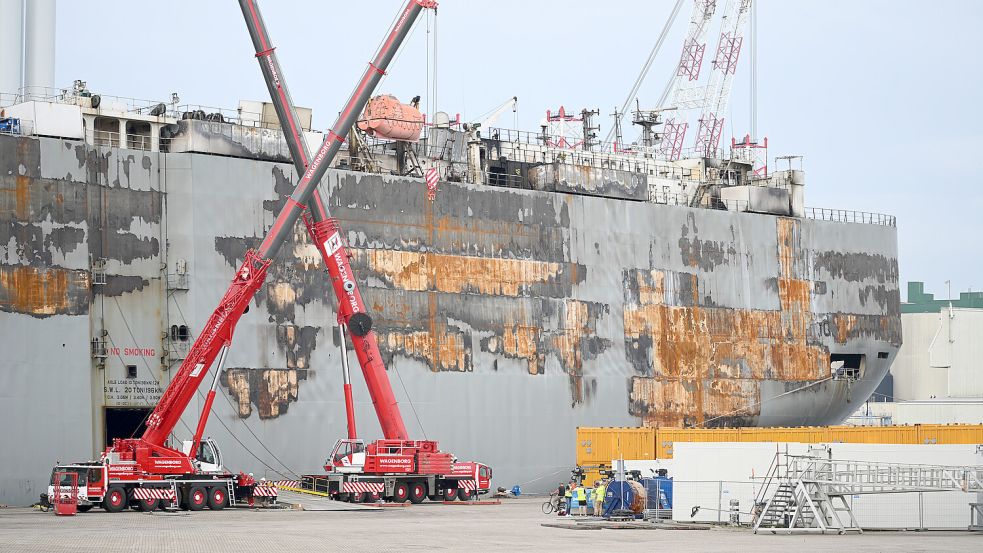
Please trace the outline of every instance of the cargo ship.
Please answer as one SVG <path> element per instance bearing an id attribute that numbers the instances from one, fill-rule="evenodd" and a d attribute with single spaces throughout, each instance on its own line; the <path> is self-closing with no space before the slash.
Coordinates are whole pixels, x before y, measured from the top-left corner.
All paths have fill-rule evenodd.
<path id="1" fill-rule="evenodd" d="M 901 344 L 896 224 L 890 215 L 807 207 L 802 169 L 760 170 L 756 140 L 733 140 L 729 146 L 662 156 L 648 144 L 608 145 L 591 140 L 591 111 L 582 111 L 579 138 L 545 125 L 537 133 L 472 124 L 439 113 L 411 141 L 374 136 L 371 128 L 356 130 L 320 187 L 353 252 L 352 266 L 371 314 L 385 363 L 414 436 L 439 436 L 443 448 L 495 466 L 496 484 L 546 490 L 569 473 L 577 426 L 790 426 L 840 423 L 865 401 L 887 372 Z M 270 104 L 246 100 L 232 110 L 108 96 L 78 81 L 71 87 L 1 96 L 0 141 L 0 385 L 6 442 L 21 445 L 0 451 L 0 504 L 33 502 L 46 485 L 50 460 L 94 457 L 115 437 L 132 436 L 157 400 L 246 253 L 258 244 L 298 179 Z M 239 326 L 208 432 L 224 444 L 226 461 L 273 480 L 318 468 L 345 424 L 334 294 L 305 228 L 300 225 L 270 269 L 265 287 Z M 355 397 L 363 434 L 379 433 L 363 382 L 355 378 Z M 302 110 L 306 141 L 316 150 L 324 135 L 310 129 L 310 110 Z M 548 114 L 546 122 L 575 120 L 563 111 Z M 193 433 L 195 408 L 180 429 Z"/>

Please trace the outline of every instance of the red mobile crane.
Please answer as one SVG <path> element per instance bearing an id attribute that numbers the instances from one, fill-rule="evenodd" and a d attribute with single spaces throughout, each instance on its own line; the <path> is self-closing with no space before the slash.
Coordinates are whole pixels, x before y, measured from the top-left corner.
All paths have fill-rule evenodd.
<path id="1" fill-rule="evenodd" d="M 419 503 L 425 498 L 451 500 L 457 498 L 463 500 L 490 489 L 491 468 L 477 462 L 457 462 L 451 454 L 439 451 L 437 441 L 409 439 L 371 328 L 371 319 L 366 311 L 349 267 L 349 255 L 341 238 L 340 228 L 332 218 L 315 190 L 313 207 L 305 220 L 311 237 L 325 261 L 339 300 L 339 321 L 348 437 L 337 441 L 325 465 L 328 474 L 306 476 L 298 485 L 343 499 L 362 501 L 378 498 Z M 258 5 L 255 0 L 239 0 L 240 5 L 261 70 L 298 173 L 305 173 L 309 168 L 309 156 L 295 109 Z M 385 439 L 366 444 L 357 436 L 346 347 L 346 335 L 349 328 L 353 345 L 365 378 Z M 429 8 L 436 8 L 436 2 L 417 0 Z"/>
<path id="2" fill-rule="evenodd" d="M 402 442 L 406 440 L 406 431 L 380 359 L 368 316 L 356 287 L 337 225 L 330 218 L 316 190 L 342 143 L 422 9 L 435 7 L 433 0 L 409 0 L 316 154 L 303 168 L 303 175 L 257 250 L 249 250 L 223 298 L 207 322 L 147 421 L 145 433 L 139 438 L 117 439 L 104 451 L 99 461 L 57 466 L 52 473 L 70 471 L 79 474 L 79 507 L 83 512 L 98 504 L 115 513 L 132 504 L 145 511 L 176 503 L 183 508 L 200 511 L 205 505 L 217 510 L 254 495 L 276 494 L 275 488 L 257 485 L 251 477 L 229 472 L 222 466 L 220 452 L 212 440 L 201 440 L 237 322 L 264 281 L 268 267 L 312 198 L 314 203 L 308 226 L 323 257 L 340 303 L 339 321 L 351 328 L 356 351 L 386 437 Z M 180 450 L 170 447 L 166 441 L 217 357 L 218 363 L 193 439 L 185 442 Z M 48 498 L 55 492 L 49 487 Z"/>

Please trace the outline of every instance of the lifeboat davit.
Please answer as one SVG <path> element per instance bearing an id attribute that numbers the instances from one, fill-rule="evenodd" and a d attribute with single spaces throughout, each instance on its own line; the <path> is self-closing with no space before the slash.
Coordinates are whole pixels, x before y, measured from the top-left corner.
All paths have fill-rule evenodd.
<path id="1" fill-rule="evenodd" d="M 357 122 L 358 128 L 369 135 L 387 139 L 415 142 L 419 140 L 423 125 L 423 116 L 417 108 L 411 105 L 402 103 L 395 97 L 391 95 L 381 95 L 370 99 L 364 111 L 362 119 Z"/>

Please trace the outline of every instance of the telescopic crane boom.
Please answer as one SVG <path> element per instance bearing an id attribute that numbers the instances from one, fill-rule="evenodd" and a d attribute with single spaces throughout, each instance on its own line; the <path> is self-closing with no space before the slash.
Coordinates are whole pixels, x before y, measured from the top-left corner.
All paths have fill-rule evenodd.
<path id="1" fill-rule="evenodd" d="M 131 504 L 150 512 L 162 503 L 192 510 L 225 508 L 247 499 L 252 506 L 254 497 L 276 498 L 276 486 L 258 482 L 250 476 L 230 473 L 223 465 L 216 444 L 200 442 L 237 323 L 264 282 L 268 266 L 311 201 L 311 214 L 304 219 L 322 255 L 339 301 L 339 322 L 351 329 L 358 356 L 368 382 L 384 433 L 398 440 L 405 439 L 406 432 L 384 370 L 371 329 L 372 324 L 354 282 L 339 227 L 331 220 L 316 188 L 394 56 L 422 9 L 436 6 L 432 0 L 407 0 L 406 4 L 317 153 L 312 157 L 303 149 L 296 114 L 281 114 L 285 131 L 294 136 L 293 154 L 303 176 L 257 250 L 248 250 L 229 287 L 146 422 L 146 429 L 140 438 L 116 439 L 99 460 L 55 467 L 53 473 L 68 471 L 86 477 L 86 486 L 79 486 L 79 503 L 88 507 L 99 503 L 109 512 L 119 512 Z M 169 447 L 166 441 L 217 357 L 219 361 L 193 439 L 178 448 Z M 270 48 L 263 48 L 270 72 L 286 107 L 290 97 L 275 77 L 279 70 Z"/>
<path id="2" fill-rule="evenodd" d="M 306 220 L 312 241 L 318 247 L 332 280 L 339 302 L 339 322 L 343 329 L 356 314 L 361 314 L 354 323 L 362 326 L 351 328 L 352 341 L 385 437 L 389 439 L 407 439 L 407 432 L 383 364 L 375 335 L 368 331 L 372 322 L 367 314 L 348 262 L 349 256 L 343 245 L 339 241 L 338 260 L 328 249 L 325 237 L 335 231 L 340 241 L 340 229 L 335 221 L 331 220 L 329 211 L 316 189 L 313 193 L 314 202 L 310 210 L 310 220 Z M 310 158 L 296 111 L 259 7 L 255 0 L 238 0 L 271 98 L 298 174 L 307 172 Z M 346 407 L 351 435 L 354 431 L 354 422 L 350 397 L 350 384 L 346 384 Z M 428 8 L 436 7 L 436 2 L 417 2 Z M 342 280 L 341 275 L 350 275 Z"/>
<path id="3" fill-rule="evenodd" d="M 367 444 L 358 438 L 355 428 L 353 403 L 345 349 L 346 319 L 340 314 L 342 365 L 348 432 L 348 439 L 338 440 L 325 465 L 327 476 L 303 476 L 304 485 L 339 499 L 369 500 L 373 497 L 399 501 L 419 502 L 428 497 L 435 499 L 467 499 L 490 489 L 491 468 L 476 462 L 457 462 L 451 454 L 439 450 L 437 442 L 429 440 L 412 440 L 390 437 Z M 307 170 L 302 160 L 308 158 L 283 73 L 280 68 L 256 0 L 240 0 L 240 5 L 273 103 L 290 150 L 295 153 L 294 162 L 299 173 Z M 392 397 L 392 390 L 376 349 L 371 359 L 381 371 L 379 378 L 370 378 L 374 367 L 359 359 L 371 397 Z M 380 424 L 395 423 L 402 429 L 403 423 L 394 400 L 389 411 L 381 411 L 376 403 Z M 373 335 L 359 336 L 352 332 L 353 343 L 357 349 L 364 346 L 360 342 L 376 347 Z M 314 243 L 320 247 L 324 240 L 316 236 L 318 227 L 326 223 L 307 221 Z M 513 98 L 495 110 L 492 119 L 516 104 Z M 327 247 L 320 250 L 329 268 Z M 339 294 L 339 301 L 343 308 L 347 298 Z M 352 278 L 351 289 L 357 290 Z M 332 279 L 337 280 L 337 274 L 331 273 Z"/>
<path id="4" fill-rule="evenodd" d="M 146 430 L 139 441 L 152 447 L 161 447 L 181 416 L 211 365 L 222 349 L 230 346 L 236 324 L 264 280 L 271 260 L 275 256 L 314 195 L 316 188 L 340 148 L 345 136 L 356 120 L 421 10 L 434 4 L 426 0 L 408 0 L 387 38 L 361 77 L 357 86 L 318 151 L 313 155 L 296 187 L 257 250 L 248 251 L 228 290 L 211 316 L 153 412 L 147 419 Z M 322 220 L 311 225 L 318 239 L 316 243 L 326 258 L 336 294 L 347 301 L 340 301 L 339 318 L 349 326 L 354 337 L 362 338 L 355 348 L 360 361 L 375 353 L 375 362 L 362 364 L 373 369 L 365 372 L 371 388 L 380 391 L 388 388 L 370 382 L 386 377 L 370 334 L 371 319 L 367 314 L 353 279 L 339 230 L 326 216 L 326 208 L 320 202 Z M 391 396 L 373 398 L 385 436 L 404 440 L 407 434 L 398 413 L 393 417 L 396 400 Z"/>

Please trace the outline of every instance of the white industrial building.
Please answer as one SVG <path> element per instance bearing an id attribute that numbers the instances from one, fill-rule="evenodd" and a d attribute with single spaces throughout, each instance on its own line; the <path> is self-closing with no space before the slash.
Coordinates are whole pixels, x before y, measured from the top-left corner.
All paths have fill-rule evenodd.
<path id="1" fill-rule="evenodd" d="M 859 424 L 916 424 L 983 423 L 983 292 L 964 292 L 956 299 L 939 300 L 924 292 L 922 282 L 911 282 L 908 286 L 908 298 L 901 306 L 903 344 L 888 375 L 869 402 L 862 406 L 848 422 Z"/>

